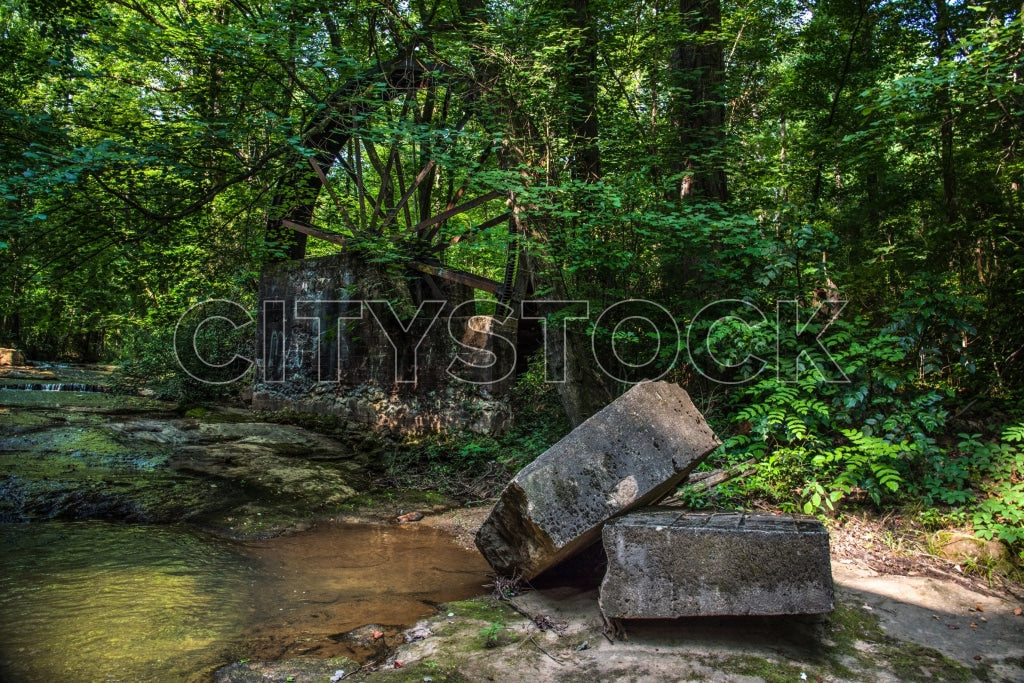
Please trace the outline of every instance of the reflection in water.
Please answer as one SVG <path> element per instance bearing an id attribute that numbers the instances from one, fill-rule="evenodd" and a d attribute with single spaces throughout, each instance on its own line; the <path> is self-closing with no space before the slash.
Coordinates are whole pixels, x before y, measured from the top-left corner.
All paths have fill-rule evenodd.
<path id="1" fill-rule="evenodd" d="M 343 633 L 366 624 L 405 625 L 431 613 L 435 604 L 470 597 L 485 592 L 487 564 L 478 553 L 466 551 L 452 542 L 448 534 L 426 527 L 367 525 L 325 525 L 295 536 L 248 544 L 249 552 L 263 564 L 262 589 L 251 594 L 254 625 L 246 635 L 247 647 L 253 659 L 274 659 L 300 655 L 329 656 L 344 655 L 359 659 L 367 654 L 338 637 Z"/>
<path id="2" fill-rule="evenodd" d="M 0 525 L 0 679 L 7 681 L 170 681 L 201 680 L 218 666 L 242 657 L 267 659 L 298 655 L 358 654 L 339 635 L 367 623 L 406 625 L 431 612 L 432 604 L 481 594 L 487 567 L 479 555 L 461 549 L 435 529 L 361 525 L 325 525 L 295 536 L 247 544 L 232 543 L 185 528 L 124 525 L 96 522 Z"/>
<path id="3" fill-rule="evenodd" d="M 249 561 L 217 540 L 176 528 L 148 527 L 91 522 L 53 523 L 0 526 L 4 551 L 0 561 L 0 634 L 4 679 L 18 681 L 83 681 L 186 680 L 190 673 L 224 660 L 233 637 L 243 625 L 241 605 L 254 571 Z"/>

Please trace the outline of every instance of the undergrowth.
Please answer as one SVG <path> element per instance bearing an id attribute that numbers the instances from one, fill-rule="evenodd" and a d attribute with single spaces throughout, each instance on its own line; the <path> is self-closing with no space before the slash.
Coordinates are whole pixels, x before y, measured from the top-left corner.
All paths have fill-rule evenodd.
<path id="1" fill-rule="evenodd" d="M 544 382 L 543 358 L 535 358 L 517 381 L 512 392 L 513 425 L 509 431 L 495 435 L 464 433 L 446 433 L 407 438 L 383 457 L 384 480 L 397 486 L 431 487 L 465 502 L 477 502 L 495 495 L 511 475 L 532 461 L 571 430 L 553 384 Z"/>
<path id="2" fill-rule="evenodd" d="M 986 418 L 972 420 L 952 411 L 965 403 L 950 377 L 950 369 L 924 364 L 919 344 L 896 324 L 866 336 L 864 321 L 834 322 L 816 353 L 805 346 L 788 364 L 782 359 L 728 392 L 708 418 L 725 441 L 702 465 L 703 469 L 735 467 L 749 460 L 755 461 L 753 475 L 732 480 L 707 493 L 681 489 L 682 500 L 694 506 L 745 507 L 760 499 L 784 511 L 833 516 L 845 509 L 872 508 L 879 512 L 905 506 L 918 506 L 927 518 L 951 526 L 971 526 L 978 537 L 1006 542 L 1019 561 L 1024 561 L 1024 411 L 1014 396 L 986 397 L 975 410 Z M 822 327 L 808 326 L 807 334 L 818 335 Z M 773 331 L 765 327 L 766 341 Z"/>

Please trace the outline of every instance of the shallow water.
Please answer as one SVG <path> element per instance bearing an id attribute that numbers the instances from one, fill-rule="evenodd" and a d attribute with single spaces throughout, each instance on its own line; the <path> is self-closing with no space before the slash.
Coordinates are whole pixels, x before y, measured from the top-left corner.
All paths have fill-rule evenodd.
<path id="1" fill-rule="evenodd" d="M 0 524 L 0 679 L 7 681 L 174 681 L 205 680 L 215 668 L 240 658 L 269 659 L 299 655 L 367 655 L 347 642 L 343 633 L 366 624 L 406 625 L 432 612 L 433 604 L 482 594 L 486 567 L 479 555 L 458 547 L 444 534 L 433 529 L 369 525 L 324 525 L 294 536 L 246 544 L 233 543 L 183 527 L 123 525 L 98 522 Z"/>
<path id="2" fill-rule="evenodd" d="M 382 626 L 410 624 L 432 613 L 436 604 L 475 596 L 486 592 L 488 566 L 480 555 L 457 546 L 446 533 L 427 527 L 396 525 L 324 525 L 298 535 L 247 544 L 247 550 L 261 565 L 259 590 L 252 595 L 249 608 L 256 617 L 246 634 L 247 656 L 258 660 L 282 658 L 303 655 L 364 657 L 370 652 L 342 637 L 344 633 L 370 623 Z"/>
<path id="3" fill-rule="evenodd" d="M 244 624 L 244 603 L 248 587 L 258 576 L 254 562 L 215 539 L 180 528 L 121 525 L 98 522 L 0 525 L 3 548 L 0 564 L 0 670 L 8 681 L 185 681 L 193 673 L 230 657 Z"/>

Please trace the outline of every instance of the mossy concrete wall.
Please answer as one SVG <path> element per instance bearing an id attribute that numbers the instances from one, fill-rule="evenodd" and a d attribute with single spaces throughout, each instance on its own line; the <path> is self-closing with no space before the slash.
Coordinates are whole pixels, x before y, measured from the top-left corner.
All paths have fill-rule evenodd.
<path id="1" fill-rule="evenodd" d="M 501 321 L 479 313 L 472 289 L 440 280 L 425 280 L 422 275 L 398 266 L 370 265 L 344 253 L 332 256 L 280 263 L 264 271 L 260 281 L 253 408 L 260 410 L 283 410 L 332 415 L 399 433 L 425 433 L 458 428 L 489 434 L 502 431 L 509 423 L 508 393 L 514 380 L 516 320 Z"/>

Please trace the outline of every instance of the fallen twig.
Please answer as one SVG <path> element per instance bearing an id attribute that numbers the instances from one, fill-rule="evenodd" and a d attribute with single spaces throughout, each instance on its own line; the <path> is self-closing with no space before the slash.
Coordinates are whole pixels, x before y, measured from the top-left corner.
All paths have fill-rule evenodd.
<path id="1" fill-rule="evenodd" d="M 560 660 L 554 656 L 549 652 L 539 645 L 532 636 L 528 640 L 543 653 L 560 665 L 564 665 L 564 662 Z"/>
<path id="2" fill-rule="evenodd" d="M 745 477 L 756 472 L 757 459 L 752 458 L 729 468 L 691 475 L 682 485 L 694 492 L 701 493 L 706 492 L 719 485 L 733 479 Z M 661 505 L 671 505 L 679 503 L 681 499 L 681 494 L 677 493 L 661 501 Z"/>
<path id="3" fill-rule="evenodd" d="M 607 617 L 602 610 L 601 616 L 604 626 L 602 632 L 609 642 L 614 644 L 614 639 L 628 641 L 628 635 L 621 620 Z"/>

